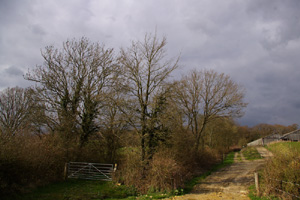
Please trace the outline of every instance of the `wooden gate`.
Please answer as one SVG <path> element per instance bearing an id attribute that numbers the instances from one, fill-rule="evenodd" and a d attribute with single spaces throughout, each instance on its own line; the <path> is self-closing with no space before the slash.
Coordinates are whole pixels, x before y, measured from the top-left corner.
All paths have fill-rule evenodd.
<path id="1" fill-rule="evenodd" d="M 69 162 L 65 167 L 65 178 L 87 179 L 90 180 L 100 180 L 111 181 L 112 179 L 112 174 L 115 170 L 114 165 L 112 164 L 91 163 L 79 162 Z"/>

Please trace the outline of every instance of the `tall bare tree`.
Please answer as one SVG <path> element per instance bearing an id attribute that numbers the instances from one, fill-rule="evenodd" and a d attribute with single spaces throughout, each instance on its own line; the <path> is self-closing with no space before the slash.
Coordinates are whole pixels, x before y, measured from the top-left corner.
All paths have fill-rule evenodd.
<path id="1" fill-rule="evenodd" d="M 26 89 L 18 87 L 8 88 L 0 93 L 0 134 L 7 136 L 13 136 L 26 127 L 30 123 L 29 119 L 33 111 L 33 107 L 34 107 L 36 103 L 32 97 L 31 93 L 32 93 L 31 89 Z"/>
<path id="2" fill-rule="evenodd" d="M 165 36 L 161 41 L 156 35 L 146 34 L 143 41 L 133 41 L 130 47 L 126 49 L 121 49 L 120 63 L 124 70 L 124 75 L 126 79 L 126 88 L 128 95 L 126 110 L 124 113 L 127 113 L 128 119 L 131 123 L 131 124 L 139 134 L 141 139 L 142 159 L 143 160 L 151 159 L 151 138 L 151 130 L 149 132 L 151 115 L 155 112 L 156 102 L 157 98 L 167 91 L 164 88 L 165 83 L 171 72 L 177 68 L 179 58 L 166 60 L 166 40 Z"/>
<path id="3" fill-rule="evenodd" d="M 63 47 L 59 49 L 52 46 L 46 47 L 42 54 L 44 61 L 43 65 L 37 66 L 36 69 L 26 74 L 25 79 L 38 83 L 36 88 L 42 101 L 45 103 L 49 119 L 52 123 L 52 128 L 61 132 L 65 138 L 71 138 L 78 137 L 82 146 L 91 134 L 97 131 L 98 127 L 96 123 L 97 115 L 102 104 L 102 99 L 113 75 L 114 71 L 115 62 L 113 53 L 113 49 L 106 49 L 105 46 L 98 43 L 91 43 L 86 37 L 79 40 L 69 40 L 63 43 Z"/>
<path id="4" fill-rule="evenodd" d="M 110 87 L 105 100 L 105 104 L 101 110 L 101 115 L 99 119 L 102 125 L 99 134 L 104 140 L 106 148 L 106 160 L 110 162 L 115 162 L 117 150 L 121 145 L 122 141 L 122 138 L 128 129 L 128 124 L 125 116 L 119 108 L 119 106 L 122 106 L 122 101 L 124 104 L 124 99 L 126 99 L 126 91 L 124 91 L 122 84 L 123 79 L 117 76 L 113 79 L 113 85 Z M 119 69 L 117 75 L 121 75 L 122 71 Z"/>
<path id="5" fill-rule="evenodd" d="M 206 125 L 211 121 L 219 117 L 238 117 L 243 115 L 242 109 L 247 105 L 244 101 L 244 92 L 242 88 L 232 80 L 231 80 L 229 76 L 222 73 L 218 73 L 212 70 L 205 70 L 199 71 L 195 70 L 183 77 L 181 81 L 177 85 L 176 94 L 176 100 L 181 108 L 187 122 L 188 128 L 190 128 L 195 138 L 195 150 L 199 150 L 199 145 L 203 143 L 203 136 Z"/>

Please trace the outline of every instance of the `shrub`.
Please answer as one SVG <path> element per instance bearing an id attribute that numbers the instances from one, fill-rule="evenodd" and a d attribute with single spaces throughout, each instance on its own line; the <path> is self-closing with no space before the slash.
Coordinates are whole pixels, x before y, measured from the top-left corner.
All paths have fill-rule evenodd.
<path id="1" fill-rule="evenodd" d="M 4 141 L 4 139 L 0 145 L 0 152 L 1 150 L 0 159 L 0 188 L 3 194 L 7 194 L 18 191 L 22 191 L 26 188 L 36 185 L 44 184 L 52 181 L 62 179 L 62 171 L 64 164 L 64 152 L 60 146 L 53 145 L 53 138 L 45 137 L 42 139 L 36 136 L 17 136 Z"/>
<path id="2" fill-rule="evenodd" d="M 179 187 L 182 187 L 184 182 L 184 172 L 185 170 L 181 164 L 177 162 L 176 161 L 173 157 L 170 152 L 166 151 L 160 151 L 154 155 L 153 159 L 152 159 L 150 167 L 147 178 L 148 179 L 149 187 L 150 188 L 154 189 L 156 191 L 169 191 L 174 190 Z"/>
<path id="3" fill-rule="evenodd" d="M 268 161 L 262 175 L 264 181 L 264 185 L 263 189 L 266 194 L 275 194 L 283 198 L 288 199 L 292 199 L 292 195 L 287 195 L 288 192 L 293 195 L 300 196 L 299 186 L 300 184 L 300 153 L 294 150 L 286 148 L 278 148 L 274 150 L 274 157 Z"/>
<path id="4" fill-rule="evenodd" d="M 79 152 L 78 145 L 73 141 L 68 143 L 64 142 L 56 135 L 44 135 L 41 137 L 29 134 L 19 135 L 8 138 L 1 138 L 0 147 L 0 191 L 3 195 L 22 191 L 33 188 L 37 186 L 46 184 L 55 181 L 63 180 L 63 174 L 64 164 L 69 161 L 73 161 L 79 158 Z"/>
<path id="5" fill-rule="evenodd" d="M 118 169 L 115 174 L 115 181 L 119 182 L 128 186 L 132 186 L 136 188 L 140 191 L 144 192 L 148 189 L 145 185 L 146 180 L 145 182 L 144 166 L 140 159 L 141 157 L 141 153 L 139 148 L 131 147 L 125 147 L 121 149 L 119 149 L 121 157 L 120 162 Z"/>
<path id="6" fill-rule="evenodd" d="M 165 191 L 170 192 L 179 188 L 183 188 L 186 181 L 194 176 L 202 173 L 207 169 L 220 160 L 216 151 L 206 148 L 196 153 L 188 148 L 183 148 L 181 152 L 187 153 L 184 158 L 181 154 L 176 154 L 176 148 L 168 148 L 162 147 L 155 153 L 152 159 L 146 163 L 141 162 L 141 154 L 139 148 L 128 148 L 122 148 L 121 153 L 123 158 L 116 174 L 116 180 L 128 186 L 134 186 L 139 192 L 144 194 L 150 191 L 153 192 L 163 192 Z"/>
<path id="7" fill-rule="evenodd" d="M 131 148 L 127 147 L 122 149 L 122 155 L 123 159 L 116 174 L 116 180 L 128 186 L 134 186 L 140 193 L 144 194 L 148 192 L 170 191 L 182 185 L 184 180 L 182 176 L 183 172 L 183 169 L 179 163 L 177 163 L 169 151 L 165 150 L 161 150 L 155 154 L 151 160 L 147 162 L 141 162 L 141 154 L 139 148 Z"/>

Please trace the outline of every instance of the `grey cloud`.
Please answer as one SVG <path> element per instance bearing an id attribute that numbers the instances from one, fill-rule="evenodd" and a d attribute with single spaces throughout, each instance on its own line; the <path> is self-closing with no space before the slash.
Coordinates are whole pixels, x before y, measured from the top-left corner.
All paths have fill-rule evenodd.
<path id="1" fill-rule="evenodd" d="M 261 40 L 261 44 L 268 50 L 275 48 L 282 45 L 287 45 L 288 42 L 299 38 L 300 36 L 300 17 L 299 13 L 300 5 L 300 1 L 296 0 L 289 0 L 285 1 L 275 0 L 263 0 L 259 1 L 250 1 L 248 8 L 248 12 L 258 19 L 258 24 L 262 36 Z"/>
<path id="2" fill-rule="evenodd" d="M 8 74 L 9 75 L 18 76 L 22 76 L 23 75 L 23 71 L 17 67 L 13 66 L 10 67 L 5 69 L 4 72 Z"/>
<path id="3" fill-rule="evenodd" d="M 300 100 L 298 99 L 293 102 L 292 101 L 293 108 L 294 106 L 297 110 L 300 109 Z"/>
<path id="4" fill-rule="evenodd" d="M 300 39 L 300 0 L 251 0 L 245 1 L 225 0 L 167 0 L 163 1 L 145 0 L 104 0 L 100 1 L 94 0 L 78 0 L 74 1 L 68 0 L 39 1 L 31 0 L 18 1 L 14 0 L 0 0 L 0 76 L 0 88 L 17 85 L 28 85 L 33 84 L 22 79 L 21 73 L 43 62 L 39 51 L 48 45 L 61 46 L 62 42 L 69 38 L 86 36 L 92 41 L 98 41 L 116 49 L 129 45 L 131 40 L 142 39 L 145 32 L 154 32 L 156 27 L 159 36 L 166 35 L 168 40 L 168 55 L 176 57 L 181 51 L 180 70 L 174 72 L 174 77 L 179 77 L 188 70 L 194 68 L 211 68 L 229 75 L 236 81 L 247 89 L 246 100 L 249 104 L 244 117 L 240 120 L 243 124 L 270 123 L 282 123 L 287 124 L 300 123 L 298 98 L 300 99 L 299 83 L 300 77 L 299 63 Z"/>
<path id="5" fill-rule="evenodd" d="M 23 71 L 17 67 L 12 66 L 10 67 L 3 70 L 2 71 L 0 67 L 0 78 L 1 76 L 0 83 L 0 91 L 8 87 L 13 87 L 17 86 L 22 87 L 27 87 L 33 84 L 23 78 Z"/>
<path id="6" fill-rule="evenodd" d="M 42 26 L 35 24 L 36 25 L 31 25 L 30 24 L 29 29 L 31 29 L 32 33 L 36 35 L 46 35 L 46 32 Z"/>

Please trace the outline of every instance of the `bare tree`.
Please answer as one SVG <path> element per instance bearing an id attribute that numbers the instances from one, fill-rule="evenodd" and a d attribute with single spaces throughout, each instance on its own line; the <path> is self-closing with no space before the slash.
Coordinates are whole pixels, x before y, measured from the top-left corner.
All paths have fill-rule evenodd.
<path id="1" fill-rule="evenodd" d="M 205 142 L 212 148 L 217 149 L 220 151 L 218 152 L 226 153 L 229 149 L 230 146 L 239 144 L 238 143 L 238 138 L 237 129 L 238 129 L 234 122 L 232 118 L 227 118 L 229 117 L 221 118 L 222 117 L 215 119 L 213 123 L 209 123 L 206 128 L 205 131 L 206 132 L 205 136 L 207 141 Z"/>
<path id="2" fill-rule="evenodd" d="M 122 101 L 127 97 L 122 87 L 122 79 L 116 76 L 114 79 L 113 84 L 110 88 L 106 96 L 105 103 L 101 111 L 102 115 L 98 118 L 101 122 L 101 128 L 99 134 L 104 140 L 106 152 L 106 160 L 110 162 L 115 162 L 116 154 L 117 150 L 121 145 L 122 137 L 128 129 L 128 124 L 125 116 L 119 108 Z M 121 70 L 118 70 L 120 76 L 121 74 Z"/>
<path id="3" fill-rule="evenodd" d="M 0 134 L 8 136 L 13 136 L 15 135 L 29 124 L 29 119 L 31 114 L 32 114 L 35 103 L 32 98 L 30 89 L 25 89 L 18 87 L 8 88 L 0 93 Z"/>
<path id="4" fill-rule="evenodd" d="M 212 70 L 206 70 L 198 71 L 194 70 L 188 75 L 183 77 L 181 81 L 177 85 L 176 94 L 176 100 L 181 108 L 187 122 L 188 128 L 190 128 L 195 138 L 195 150 L 198 150 L 200 143 L 203 144 L 203 135 L 206 125 L 211 121 L 219 117 L 238 117 L 243 115 L 242 110 L 247 104 L 243 102 L 244 96 L 244 92 L 242 88 L 231 80 L 229 76 L 222 73 L 218 73 Z"/>
<path id="5" fill-rule="evenodd" d="M 74 39 L 63 43 L 63 49 L 54 48 L 53 46 L 46 47 L 42 54 L 44 61 L 43 65 L 37 66 L 35 70 L 26 74 L 25 79 L 38 83 L 36 88 L 42 101 L 45 103 L 49 119 L 51 122 L 53 130 L 59 130 L 65 138 L 71 138 L 78 137 L 82 146 L 91 134 L 96 132 L 98 128 L 96 121 L 99 110 L 102 105 L 102 99 L 113 75 L 115 62 L 114 60 L 113 49 L 108 49 L 98 43 L 91 43 L 87 38 L 82 38 L 77 41 Z"/>
<path id="6" fill-rule="evenodd" d="M 146 34 L 143 41 L 132 42 L 131 46 L 126 49 L 121 49 L 120 63 L 124 70 L 124 75 L 126 79 L 126 89 L 128 96 L 126 103 L 126 105 L 121 108 L 127 115 L 130 123 L 139 134 L 141 139 L 142 160 L 150 159 L 152 154 L 148 151 L 151 146 L 151 131 L 149 131 L 149 127 L 151 116 L 153 113 L 157 104 L 155 104 L 156 99 L 163 94 L 166 90 L 163 88 L 167 79 L 172 71 L 178 67 L 178 62 L 179 58 L 167 60 L 165 47 L 166 45 L 166 38 L 158 39 L 156 35 Z"/>

